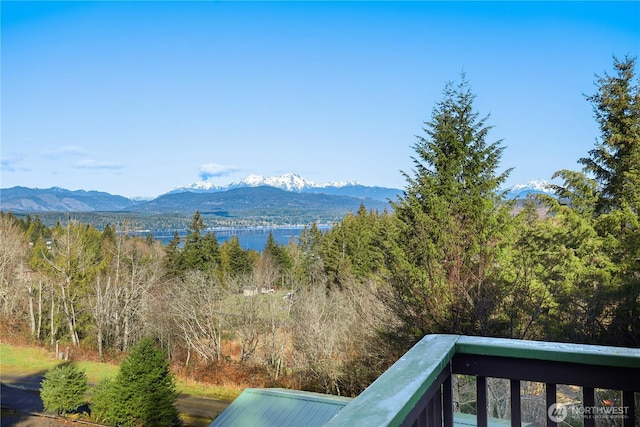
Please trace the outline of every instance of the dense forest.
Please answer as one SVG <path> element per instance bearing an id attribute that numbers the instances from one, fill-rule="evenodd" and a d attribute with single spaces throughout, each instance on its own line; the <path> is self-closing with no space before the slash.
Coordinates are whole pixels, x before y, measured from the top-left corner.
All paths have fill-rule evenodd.
<path id="1" fill-rule="evenodd" d="M 151 238 L 132 237 L 126 227 L 73 222 L 47 227 L 38 216 L 22 218 L 4 212 L 0 218 L 0 314 L 4 331 L 44 345 L 94 348 L 102 358 L 126 353 L 144 336 L 154 337 L 168 352 L 173 365 L 200 372 L 230 365 L 264 379 L 265 383 L 345 395 L 356 395 L 425 334 L 446 333 L 640 347 L 640 96 L 634 58 L 614 59 L 614 72 L 597 77 L 595 94 L 586 96 L 601 131 L 592 150 L 579 160 L 582 171 L 563 170 L 556 173 L 555 197 L 541 196 L 517 210 L 501 196 L 500 188 L 510 172 L 499 165 L 505 146 L 490 140 L 489 118 L 474 111 L 474 95 L 465 76 L 448 84 L 414 144 L 413 170 L 405 172 L 406 188 L 384 213 L 362 207 L 323 232 L 312 223 L 301 233 L 299 241 L 279 246 L 271 236 L 262 251 L 243 250 L 236 238 L 220 244 L 198 211 L 191 218 L 186 238 L 175 237 L 166 247 Z"/>

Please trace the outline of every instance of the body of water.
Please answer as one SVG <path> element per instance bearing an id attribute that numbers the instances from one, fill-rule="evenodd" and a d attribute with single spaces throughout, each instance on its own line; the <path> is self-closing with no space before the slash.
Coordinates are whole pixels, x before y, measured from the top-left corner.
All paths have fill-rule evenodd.
<path id="1" fill-rule="evenodd" d="M 282 245 L 287 245 L 292 239 L 297 243 L 300 234 L 305 227 L 300 226 L 298 227 L 266 227 L 244 228 L 229 228 L 210 230 L 208 232 L 214 233 L 217 239 L 219 244 L 229 240 L 231 237 L 236 236 L 242 248 L 260 251 L 264 249 L 269 233 L 273 233 L 274 240 Z M 154 230 L 152 231 L 140 231 L 135 234 L 143 237 L 152 234 L 154 238 L 161 241 L 166 246 L 173 238 L 176 230 Z M 187 234 L 187 230 L 177 230 L 180 237 L 184 239 Z M 324 233 L 331 226 L 318 226 Z"/>

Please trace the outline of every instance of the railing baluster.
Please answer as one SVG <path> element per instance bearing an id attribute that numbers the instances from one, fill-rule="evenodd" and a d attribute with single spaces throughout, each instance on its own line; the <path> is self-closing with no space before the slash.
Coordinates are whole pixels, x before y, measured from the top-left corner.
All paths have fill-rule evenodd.
<path id="1" fill-rule="evenodd" d="M 433 422 L 434 420 L 434 398 L 432 398 L 427 402 L 425 422 L 426 421 L 425 425 L 429 426 L 433 426 L 435 427 L 437 425 Z"/>
<path id="2" fill-rule="evenodd" d="M 623 423 L 624 427 L 633 427 L 635 424 L 635 407 L 634 392 L 630 391 L 623 391 L 622 396 L 622 405 L 627 408 L 625 416 Z"/>
<path id="3" fill-rule="evenodd" d="M 443 418 L 442 417 L 442 397 L 441 392 L 433 396 L 432 400 L 434 408 L 433 421 L 433 425 L 436 426 L 441 427 Z"/>
<path id="4" fill-rule="evenodd" d="M 635 426 L 637 409 L 634 400 L 634 392 L 640 392 L 640 354 L 637 349 L 596 346 L 447 335 L 430 335 L 425 337 L 400 359 L 386 372 L 330 420 L 327 426 L 338 427 L 350 425 L 392 425 L 411 426 L 434 425 L 438 427 L 454 427 L 453 374 L 469 375 L 476 377 L 476 422 L 478 427 L 486 427 L 488 423 L 487 392 L 487 378 L 505 378 L 510 380 L 511 423 L 514 427 L 523 422 L 522 380 L 546 383 L 547 418 L 549 409 L 556 403 L 558 384 L 571 384 L 583 387 L 583 403 L 588 416 L 584 421 L 585 427 L 595 427 L 594 416 L 590 408 L 595 407 L 595 389 L 623 390 L 624 426 Z M 549 417 L 546 425 L 557 426 Z M 563 415 L 562 408 L 558 408 L 555 415 Z M 461 414 L 460 418 L 466 421 L 470 417 Z M 619 412 L 619 408 L 610 408 L 612 413 Z"/>
<path id="5" fill-rule="evenodd" d="M 591 387 L 583 387 L 583 408 L 591 408 L 590 409 L 595 407 L 595 389 Z M 595 418 L 591 413 L 587 414 L 585 409 L 585 413 L 583 416 L 584 427 L 595 427 Z"/>
<path id="6" fill-rule="evenodd" d="M 443 411 L 443 416 L 444 422 L 443 427 L 453 427 L 453 417 L 454 409 L 453 398 L 452 381 L 452 377 L 450 374 L 445 380 L 442 385 Z"/>
<path id="7" fill-rule="evenodd" d="M 411 427 L 421 427 L 425 425 L 425 423 L 420 421 L 423 420 L 426 418 L 426 407 L 422 412 L 418 414 L 417 418 L 413 421 L 413 424 L 411 424 Z"/>
<path id="8" fill-rule="evenodd" d="M 547 383 L 545 389 L 546 387 L 546 397 L 547 419 L 547 427 L 557 427 L 557 423 L 554 421 L 552 421 L 548 414 L 549 408 L 556 403 L 556 384 Z"/>
<path id="9" fill-rule="evenodd" d="M 511 427 L 521 427 L 521 409 L 520 380 L 510 379 L 510 400 L 511 422 Z"/>
<path id="10" fill-rule="evenodd" d="M 477 393 L 476 398 L 477 426 L 479 427 L 487 427 L 488 423 L 487 408 L 487 390 L 486 377 L 477 376 L 476 379 Z"/>
<path id="11" fill-rule="evenodd" d="M 426 396 L 422 396 L 418 404 L 421 409 L 417 415 L 413 423 L 412 427 L 428 427 L 429 425 L 428 414 L 428 410 L 430 402 Z"/>

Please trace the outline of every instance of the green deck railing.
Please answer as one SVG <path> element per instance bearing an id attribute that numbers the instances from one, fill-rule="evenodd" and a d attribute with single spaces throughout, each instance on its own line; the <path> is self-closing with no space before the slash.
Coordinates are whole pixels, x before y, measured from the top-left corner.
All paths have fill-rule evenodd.
<path id="1" fill-rule="evenodd" d="M 427 335 L 356 398 L 343 408 L 326 426 L 344 426 L 424 426 L 453 427 L 455 422 L 452 392 L 452 375 L 457 374 L 476 376 L 476 422 L 479 427 L 490 425 L 487 415 L 487 378 L 502 378 L 510 380 L 510 409 L 512 426 L 522 426 L 521 409 L 520 381 L 533 381 L 545 383 L 546 406 L 552 409 L 547 417 L 547 426 L 556 426 L 558 420 L 554 412 L 557 384 L 582 386 L 583 407 L 595 407 L 595 388 L 621 391 L 624 414 L 620 414 L 625 427 L 634 426 L 636 421 L 634 393 L 640 391 L 640 349 L 491 338 L 450 335 Z M 595 419 L 587 414 L 583 417 L 585 427 L 595 426 Z"/>

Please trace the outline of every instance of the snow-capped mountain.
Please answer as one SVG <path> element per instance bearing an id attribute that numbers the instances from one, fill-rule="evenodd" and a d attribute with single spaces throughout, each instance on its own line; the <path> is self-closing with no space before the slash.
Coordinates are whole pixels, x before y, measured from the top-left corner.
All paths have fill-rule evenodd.
<path id="1" fill-rule="evenodd" d="M 260 175 L 252 174 L 241 180 L 233 182 L 225 186 L 218 186 L 206 181 L 197 182 L 175 188 L 166 194 L 187 192 L 198 193 L 208 193 L 226 191 L 231 189 L 251 187 L 260 187 L 265 186 L 277 188 L 285 191 L 299 193 L 309 193 L 339 195 L 361 198 L 368 198 L 385 201 L 390 199 L 394 199 L 403 192 L 398 189 L 379 187 L 370 187 L 362 185 L 355 181 L 350 181 L 318 183 L 305 179 L 293 172 L 278 176 L 265 177 Z M 523 184 L 515 185 L 505 190 L 505 199 L 526 199 L 529 195 L 540 194 L 553 194 L 551 183 L 544 180 L 536 180 Z"/>
<path id="2" fill-rule="evenodd" d="M 298 192 L 304 192 L 310 189 L 318 189 L 331 187 L 336 188 L 359 185 L 357 182 L 353 181 L 318 183 L 305 179 L 294 173 L 289 173 L 279 176 L 265 177 L 260 175 L 252 174 L 241 180 L 233 182 L 225 186 L 218 186 L 206 181 L 202 181 L 182 186 L 176 187 L 167 193 L 174 193 L 187 191 L 194 192 L 215 192 L 228 190 L 234 188 L 268 186 L 278 188 L 285 191 Z"/>
<path id="3" fill-rule="evenodd" d="M 395 198 L 402 190 L 380 187 L 370 187 L 362 185 L 355 181 L 343 181 L 337 182 L 317 183 L 305 179 L 294 173 L 289 173 L 279 176 L 266 177 L 253 174 L 239 181 L 233 182 L 225 186 L 216 186 L 208 182 L 199 182 L 175 188 L 166 194 L 172 194 L 185 192 L 200 193 L 207 193 L 220 192 L 238 188 L 257 187 L 273 187 L 288 192 L 336 195 L 352 197 L 363 199 L 367 198 L 384 201 Z"/>
<path id="4" fill-rule="evenodd" d="M 269 186 L 281 189 L 285 191 L 297 192 L 301 192 L 306 188 L 318 186 L 313 182 L 306 180 L 298 175 L 293 173 L 287 173 L 287 174 L 279 176 L 268 177 L 252 174 L 242 180 L 229 184 L 228 188 L 251 187 Z"/>
<path id="5" fill-rule="evenodd" d="M 240 181 L 230 184 L 227 188 L 250 187 L 269 186 L 281 189 L 286 191 L 301 192 L 307 192 L 314 189 L 335 188 L 340 188 L 348 186 L 356 186 L 361 185 L 355 181 L 337 181 L 322 183 L 317 183 L 313 181 L 307 180 L 294 173 L 288 173 L 280 176 L 266 177 L 252 174 Z"/>
<path id="6" fill-rule="evenodd" d="M 257 190 L 243 193 L 244 201 L 249 200 L 247 194 L 254 198 L 250 202 L 256 205 L 267 192 L 272 195 L 275 190 L 270 192 L 263 187 L 273 187 L 286 192 L 284 197 L 304 197 L 313 195 L 326 196 L 339 196 L 358 199 L 355 204 L 363 202 L 370 206 L 376 205 L 372 201 L 385 203 L 396 198 L 402 194 L 402 190 L 392 188 L 364 186 L 355 182 L 338 182 L 319 184 L 306 180 L 295 174 L 291 173 L 280 176 L 270 177 L 251 175 L 240 181 L 224 186 L 217 186 L 205 181 L 178 187 L 155 199 L 143 198 L 131 199 L 100 192 L 79 190 L 71 191 L 56 187 L 45 189 L 33 189 L 22 187 L 0 189 L 0 210 L 20 212 L 80 212 L 103 211 L 141 210 L 146 206 L 162 213 L 162 207 L 157 207 L 164 196 L 172 195 L 182 197 L 184 193 L 205 193 L 201 196 L 220 196 L 212 193 L 234 192 L 236 199 L 239 190 Z M 520 200 L 534 194 L 548 194 L 553 195 L 552 184 L 543 180 L 538 180 L 523 184 L 515 185 L 505 190 L 505 198 Z M 191 203 L 188 208 L 202 209 L 202 207 Z M 184 194 L 184 196 L 200 196 L 199 194 Z M 308 198 L 304 198 L 306 204 Z"/>
<path id="7" fill-rule="evenodd" d="M 206 181 L 200 181 L 188 185 L 180 186 L 174 188 L 165 194 L 170 194 L 184 192 L 209 192 L 222 191 L 227 188 L 222 187 L 218 187 L 211 183 Z"/>
<path id="8" fill-rule="evenodd" d="M 525 184 L 518 184 L 506 189 L 506 193 L 505 197 L 508 199 L 526 199 L 528 196 L 536 194 L 545 194 L 554 195 L 552 188 L 552 184 L 545 180 L 535 180 L 529 182 Z"/>

